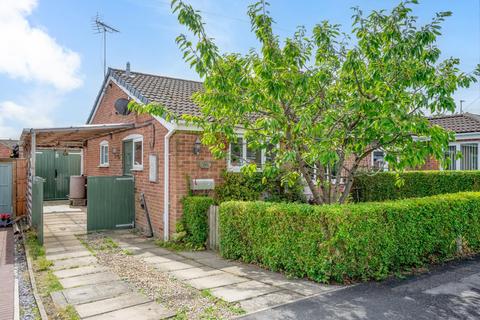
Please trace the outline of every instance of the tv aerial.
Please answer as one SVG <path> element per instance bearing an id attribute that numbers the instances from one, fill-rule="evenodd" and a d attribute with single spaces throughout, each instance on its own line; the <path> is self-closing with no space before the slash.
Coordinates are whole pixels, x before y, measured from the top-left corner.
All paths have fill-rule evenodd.
<path id="1" fill-rule="evenodd" d="M 103 36 L 103 58 L 104 76 L 106 76 L 106 61 L 107 49 L 106 42 L 107 36 L 106 38 L 107 33 L 119 33 L 120 31 L 102 21 L 102 19 L 98 14 L 94 17 L 92 27 L 95 32 L 95 34 L 102 34 Z"/>

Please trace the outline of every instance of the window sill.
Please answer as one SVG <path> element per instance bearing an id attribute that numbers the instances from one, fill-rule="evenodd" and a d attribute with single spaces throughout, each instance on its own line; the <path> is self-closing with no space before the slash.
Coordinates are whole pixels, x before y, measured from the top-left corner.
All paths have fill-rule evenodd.
<path id="1" fill-rule="evenodd" d="M 139 167 L 134 167 L 130 170 L 133 171 L 143 171 L 143 166 L 137 166 Z"/>
<path id="2" fill-rule="evenodd" d="M 109 166 L 109 164 L 102 164 L 97 167 L 99 168 L 108 168 Z"/>

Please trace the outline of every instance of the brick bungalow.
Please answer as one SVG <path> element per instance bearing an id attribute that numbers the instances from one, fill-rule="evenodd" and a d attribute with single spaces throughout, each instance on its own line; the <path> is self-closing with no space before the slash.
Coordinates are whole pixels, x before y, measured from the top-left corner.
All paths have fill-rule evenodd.
<path id="1" fill-rule="evenodd" d="M 85 176 L 118 175 L 133 175 L 135 179 L 136 217 L 136 227 L 144 230 L 148 227 L 143 210 L 140 205 L 140 194 L 144 193 L 149 209 L 155 236 L 167 239 L 175 230 L 175 226 L 182 214 L 181 199 L 188 194 L 192 181 L 202 181 L 206 189 L 210 189 L 221 181 L 221 174 L 225 169 L 238 170 L 237 164 L 229 161 L 214 159 L 207 148 L 200 145 L 199 136 L 200 129 L 166 121 L 162 118 L 149 115 L 118 111 L 114 106 L 131 99 L 141 103 L 159 103 L 178 115 L 199 113 L 198 108 L 191 100 L 192 93 L 201 89 L 203 85 L 199 82 L 115 69 L 110 68 L 87 121 L 87 125 L 100 124 L 132 123 L 135 127 L 93 139 L 89 139 L 83 149 L 83 167 Z M 242 152 L 246 153 L 245 146 Z"/>

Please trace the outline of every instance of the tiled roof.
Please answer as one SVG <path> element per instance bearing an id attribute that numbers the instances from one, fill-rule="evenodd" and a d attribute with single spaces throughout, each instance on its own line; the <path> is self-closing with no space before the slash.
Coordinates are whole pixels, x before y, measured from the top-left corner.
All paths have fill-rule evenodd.
<path id="1" fill-rule="evenodd" d="M 110 69 L 110 75 L 117 81 L 131 92 L 140 100 L 144 103 L 159 103 L 178 116 L 185 114 L 194 115 L 199 115 L 200 111 L 197 105 L 192 102 L 192 94 L 197 91 L 203 90 L 203 83 L 190 80 L 186 80 L 156 75 L 134 72 L 130 72 L 130 76 L 127 75 L 125 70 L 114 69 Z"/>
<path id="2" fill-rule="evenodd" d="M 0 139 L 0 144 L 2 144 L 8 147 L 8 148 L 12 148 L 13 146 L 18 144 L 19 142 L 18 140 L 8 139 Z"/>
<path id="3" fill-rule="evenodd" d="M 480 115 L 469 113 L 464 113 L 462 114 L 446 115 L 429 117 L 429 121 L 433 124 L 438 125 L 448 130 L 453 131 L 456 133 L 463 133 L 480 132 Z"/>

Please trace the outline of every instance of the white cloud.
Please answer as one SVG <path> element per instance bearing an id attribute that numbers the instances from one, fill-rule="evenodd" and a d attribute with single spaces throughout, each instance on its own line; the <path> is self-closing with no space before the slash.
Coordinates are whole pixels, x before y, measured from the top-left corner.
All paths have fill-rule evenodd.
<path id="1" fill-rule="evenodd" d="M 21 134 L 22 128 L 42 128 L 55 126 L 54 116 L 57 109 L 63 101 L 62 94 L 44 87 L 33 88 L 33 90 L 17 102 L 10 100 L 0 101 L 0 137 L 18 138 Z"/>
<path id="2" fill-rule="evenodd" d="M 80 61 L 79 54 L 58 44 L 56 40 L 44 31 L 31 25 L 27 19 L 37 4 L 37 0 L 0 0 L 0 41 L 2 45 L 0 52 L 0 73 L 6 73 L 11 77 L 30 81 L 34 80 L 40 83 L 52 85 L 59 90 L 66 91 L 74 89 L 82 85 L 82 80 L 79 75 Z"/>

